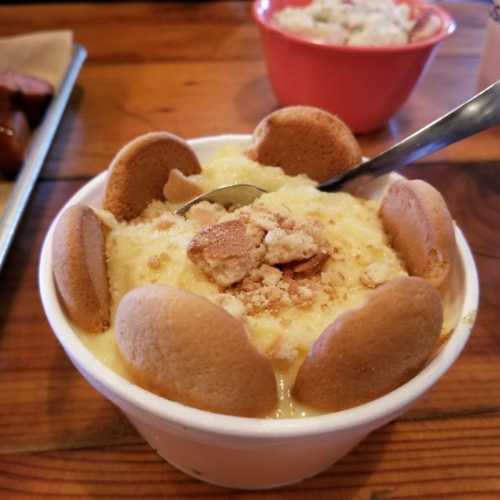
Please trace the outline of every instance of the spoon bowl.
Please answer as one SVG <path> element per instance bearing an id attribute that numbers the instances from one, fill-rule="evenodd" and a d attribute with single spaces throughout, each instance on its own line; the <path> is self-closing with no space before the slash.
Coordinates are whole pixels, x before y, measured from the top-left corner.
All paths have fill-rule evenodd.
<path id="1" fill-rule="evenodd" d="M 216 203 L 225 207 L 238 207 L 248 205 L 252 203 L 263 194 L 267 192 L 265 190 L 253 185 L 247 184 L 234 184 L 232 185 L 224 186 L 200 195 L 194 198 L 175 211 L 175 215 L 185 215 L 191 208 L 193 206 L 203 201 L 207 201 L 212 203 Z"/>

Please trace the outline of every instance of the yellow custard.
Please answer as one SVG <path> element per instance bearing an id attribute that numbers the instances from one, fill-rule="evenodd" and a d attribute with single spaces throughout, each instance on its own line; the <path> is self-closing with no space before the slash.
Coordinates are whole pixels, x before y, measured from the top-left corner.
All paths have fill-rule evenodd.
<path id="1" fill-rule="evenodd" d="M 246 289 L 238 284 L 224 288 L 209 277 L 188 255 L 189 244 L 204 226 L 198 219 L 173 215 L 174 205 L 154 200 L 137 220 L 119 224 L 109 212 L 100 209 L 97 213 L 110 229 L 107 235 L 106 248 L 111 295 L 111 315 L 113 319 L 120 300 L 130 290 L 150 283 L 167 284 L 198 294 L 220 305 L 244 321 L 250 339 L 257 349 L 272 361 L 277 377 L 281 403 L 272 416 L 277 418 L 306 416 L 318 413 L 298 405 L 288 393 L 298 367 L 316 339 L 340 314 L 359 305 L 376 286 L 395 277 L 407 274 L 401 261 L 389 245 L 377 213 L 377 202 L 358 199 L 346 193 L 321 193 L 314 187 L 315 183 L 304 176 L 289 177 L 279 168 L 262 166 L 250 160 L 238 150 L 225 148 L 203 167 L 201 174 L 192 177 L 204 191 L 232 183 L 254 184 L 269 191 L 250 206 L 221 214 L 220 221 L 230 221 L 249 215 L 269 214 L 280 220 L 294 219 L 297 227 L 321 227 L 321 238 L 330 255 L 321 269 L 312 276 L 294 281 L 287 277 L 286 267 L 263 266 L 259 286 Z M 116 348 L 112 323 L 110 330 L 100 335 L 81 333 L 83 342 L 102 362 L 121 375 L 130 378 Z M 266 294 L 261 305 L 259 294 L 264 290 Z"/>

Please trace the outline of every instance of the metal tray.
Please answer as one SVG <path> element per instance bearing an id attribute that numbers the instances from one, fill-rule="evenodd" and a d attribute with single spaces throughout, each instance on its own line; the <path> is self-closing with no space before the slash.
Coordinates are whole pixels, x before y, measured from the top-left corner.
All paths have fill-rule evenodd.
<path id="1" fill-rule="evenodd" d="M 78 44 L 74 44 L 72 57 L 60 87 L 51 102 L 41 124 L 34 133 L 30 143 L 24 163 L 19 173 L 0 218 L 0 271 L 29 198 L 46 157 L 83 63 L 87 55 L 86 49 Z"/>

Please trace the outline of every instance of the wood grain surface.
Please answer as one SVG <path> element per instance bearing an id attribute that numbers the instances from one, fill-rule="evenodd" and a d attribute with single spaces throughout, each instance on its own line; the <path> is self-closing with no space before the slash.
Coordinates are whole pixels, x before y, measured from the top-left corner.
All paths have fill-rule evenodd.
<path id="1" fill-rule="evenodd" d="M 500 498 L 500 270 L 500 131 L 494 130 L 469 139 L 405 170 L 407 176 L 426 179 L 440 190 L 473 249 L 481 280 L 481 304 L 474 332 L 459 360 L 425 397 L 406 415 L 372 434 L 351 453 L 321 475 L 294 486 L 271 492 L 239 492 L 211 486 L 186 476 L 160 459 L 143 441 L 118 410 L 92 389 L 71 365 L 45 319 L 38 294 L 37 267 L 42 240 L 55 214 L 70 196 L 90 178 L 105 167 L 121 144 L 141 133 L 161 127 L 187 137 L 251 131 L 260 118 L 278 106 L 267 81 L 256 30 L 249 15 L 249 1 L 130 4 L 61 4 L 0 7 L 0 36 L 44 29 L 73 28 L 77 40 L 88 48 L 89 56 L 0 278 L 0 498 L 220 498 L 239 497 L 264 499 L 289 498 L 362 499 Z M 408 102 L 385 130 L 360 138 L 365 154 L 374 154 L 474 94 L 486 13 L 485 7 L 476 3 L 444 4 L 459 22 L 457 33 L 441 47 L 434 62 Z"/>

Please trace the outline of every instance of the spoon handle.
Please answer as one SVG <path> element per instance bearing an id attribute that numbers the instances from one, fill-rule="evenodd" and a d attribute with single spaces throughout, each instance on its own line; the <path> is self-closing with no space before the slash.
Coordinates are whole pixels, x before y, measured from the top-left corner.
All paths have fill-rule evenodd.
<path id="1" fill-rule="evenodd" d="M 332 178 L 320 184 L 319 189 L 329 191 L 338 189 L 342 183 L 359 175 L 376 173 L 380 175 L 399 168 L 428 155 L 460 140 L 500 123 L 500 80 L 466 102 L 382 153 L 344 174 Z"/>

